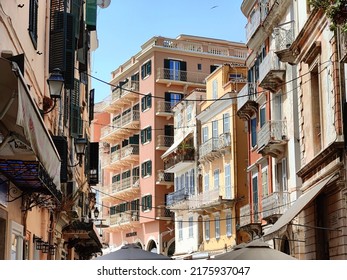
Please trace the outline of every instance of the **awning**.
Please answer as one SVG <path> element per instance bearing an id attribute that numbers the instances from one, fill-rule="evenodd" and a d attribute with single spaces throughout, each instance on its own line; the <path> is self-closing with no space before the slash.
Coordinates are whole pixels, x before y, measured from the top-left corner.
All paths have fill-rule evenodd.
<path id="1" fill-rule="evenodd" d="M 276 234 L 290 222 L 309 204 L 323 189 L 328 184 L 333 181 L 333 177 L 338 175 L 334 174 L 324 179 L 319 182 L 309 190 L 300 196 L 294 203 L 277 221 L 263 236 L 265 241 L 269 240 L 276 236 Z"/>
<path id="2" fill-rule="evenodd" d="M 64 227 L 62 231 L 63 233 L 63 237 L 67 242 L 70 248 L 74 247 L 80 258 L 85 259 L 90 259 L 94 255 L 98 253 L 102 253 L 102 244 L 99 235 L 95 226 L 93 222 L 85 222 L 77 220 Z"/>
<path id="3" fill-rule="evenodd" d="M 43 185 L 48 184 L 51 180 L 54 191 L 60 191 L 60 158 L 53 141 L 46 127 L 38 109 L 30 94 L 30 90 L 17 64 L 0 57 L 0 90 L 1 94 L 0 111 L 0 133 L 2 140 L 0 144 L 0 157 L 2 164 L 7 160 L 12 167 L 14 162 L 18 165 L 16 168 L 22 168 L 22 170 L 30 168 L 30 164 L 35 166 L 38 176 L 47 177 Z M 0 171 L 7 177 L 15 178 L 15 173 L 9 171 L 8 166 L 3 165 Z M 47 176 L 41 174 L 44 170 Z M 22 162 L 23 166 L 19 166 Z"/>
<path id="4" fill-rule="evenodd" d="M 182 144 L 182 141 L 186 139 L 189 134 L 193 133 L 193 129 L 189 129 L 184 135 L 184 136 L 177 141 L 174 141 L 173 145 L 171 146 L 170 147 L 161 157 L 162 159 L 164 158 L 173 152 L 178 147 L 181 142 Z"/>

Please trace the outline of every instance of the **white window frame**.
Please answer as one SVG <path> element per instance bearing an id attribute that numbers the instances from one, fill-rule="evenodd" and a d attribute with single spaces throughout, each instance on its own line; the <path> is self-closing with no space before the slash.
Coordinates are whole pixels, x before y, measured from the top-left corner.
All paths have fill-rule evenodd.
<path id="1" fill-rule="evenodd" d="M 226 163 L 224 172 L 225 174 L 225 198 L 227 199 L 231 199 L 233 195 L 232 196 L 231 179 L 231 165 Z"/>
<path id="2" fill-rule="evenodd" d="M 219 169 L 215 169 L 213 175 L 214 173 L 214 188 L 215 190 L 219 189 L 220 184 L 219 179 L 219 173 L 220 175 Z"/>
<path id="3" fill-rule="evenodd" d="M 183 240 L 183 222 L 184 221 L 180 220 L 178 222 L 178 240 Z"/>
<path id="4" fill-rule="evenodd" d="M 204 177 L 204 192 L 208 192 L 209 190 L 209 174 L 205 174 Z"/>
<path id="5" fill-rule="evenodd" d="M 212 82 L 212 99 L 216 99 L 214 100 L 218 99 L 218 80 L 216 79 L 215 78 Z"/>
<path id="6" fill-rule="evenodd" d="M 11 249 L 11 260 L 22 260 L 23 258 L 24 234 L 24 226 L 12 221 L 11 224 Z"/>
<path id="7" fill-rule="evenodd" d="M 227 237 L 231 237 L 232 235 L 232 215 L 229 211 L 227 214 L 226 212 L 226 233 Z"/>
<path id="8" fill-rule="evenodd" d="M 215 221 L 215 237 L 216 239 L 220 239 L 221 235 L 220 233 L 221 233 L 220 217 L 218 214 L 217 217 L 216 215 L 214 219 Z"/>
<path id="9" fill-rule="evenodd" d="M 210 220 L 211 219 L 207 218 L 204 223 L 205 227 L 205 232 L 204 230 L 205 234 L 205 240 L 208 241 L 210 240 Z"/>
<path id="10" fill-rule="evenodd" d="M 262 168 L 262 191 L 263 197 L 265 197 L 269 195 L 269 190 L 268 175 L 269 177 L 268 170 L 268 166 L 266 166 Z M 264 178 L 265 177 L 267 178 Z"/>
<path id="11" fill-rule="evenodd" d="M 193 238 L 194 237 L 193 224 L 193 216 L 190 216 L 189 219 L 189 238 Z"/>

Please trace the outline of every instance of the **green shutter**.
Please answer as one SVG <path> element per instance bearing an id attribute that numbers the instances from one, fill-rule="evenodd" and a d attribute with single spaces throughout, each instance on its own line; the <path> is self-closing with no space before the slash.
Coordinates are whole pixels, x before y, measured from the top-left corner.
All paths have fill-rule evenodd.
<path id="1" fill-rule="evenodd" d="M 141 176 L 144 177 L 145 175 L 145 170 L 144 166 L 145 166 L 143 162 L 141 165 Z"/>
<path id="2" fill-rule="evenodd" d="M 151 108 L 152 101 L 151 103 L 152 99 L 152 98 L 151 94 L 149 94 L 145 97 L 148 97 L 146 98 L 147 100 L 146 104 L 147 102 L 147 108 Z"/>
<path id="3" fill-rule="evenodd" d="M 151 73 L 151 59 L 147 64 L 147 75 L 150 75 Z"/>
<path id="4" fill-rule="evenodd" d="M 148 198 L 148 209 L 151 210 L 152 208 L 152 195 L 149 195 Z"/>
<path id="5" fill-rule="evenodd" d="M 152 163 L 153 162 L 149 161 L 147 163 L 147 175 L 151 175 L 152 173 Z"/>
<path id="6" fill-rule="evenodd" d="M 151 136 L 152 132 L 151 134 L 152 131 L 151 126 L 147 128 L 147 138 L 150 142 L 151 140 Z"/>
<path id="7" fill-rule="evenodd" d="M 141 200 L 141 206 L 143 212 L 145 209 L 145 197 L 142 197 Z"/>
<path id="8" fill-rule="evenodd" d="M 143 129 L 142 131 L 141 129 L 141 144 L 145 143 L 144 142 L 144 134 L 145 134 Z"/>
<path id="9" fill-rule="evenodd" d="M 70 103 L 71 108 L 70 111 L 70 133 L 72 137 L 77 138 L 82 134 L 83 130 L 83 122 L 81 117 L 80 108 L 80 84 L 79 80 L 75 79 L 74 85 L 74 89 L 70 91 L 71 98 Z"/>
<path id="10" fill-rule="evenodd" d="M 87 30 L 92 31 L 96 30 L 97 16 L 97 0 L 86 0 L 86 20 Z"/>
<path id="11" fill-rule="evenodd" d="M 141 111 L 143 112 L 145 109 L 145 103 L 146 99 L 145 101 L 146 97 L 147 96 L 145 96 L 141 98 Z"/>
<path id="12" fill-rule="evenodd" d="M 67 14 L 67 21 L 66 38 L 66 42 L 65 63 L 66 61 L 64 76 L 64 84 L 66 89 L 74 89 L 74 81 L 75 53 L 75 20 L 73 15 L 71 14 Z"/>

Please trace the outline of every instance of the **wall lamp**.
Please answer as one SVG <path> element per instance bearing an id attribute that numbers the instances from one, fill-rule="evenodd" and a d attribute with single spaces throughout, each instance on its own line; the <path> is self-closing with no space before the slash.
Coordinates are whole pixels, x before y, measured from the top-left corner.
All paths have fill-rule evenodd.
<path id="1" fill-rule="evenodd" d="M 85 156 L 85 152 L 87 145 L 87 140 L 86 138 L 82 138 L 81 134 L 79 137 L 80 138 L 75 138 L 74 141 L 75 152 L 77 156 L 78 160 L 78 161 L 76 164 L 72 165 L 67 165 L 70 167 L 76 167 L 77 165 L 82 166 L 82 158 L 84 154 Z"/>
<path id="2" fill-rule="evenodd" d="M 42 238 L 40 238 L 34 235 L 33 238 L 33 242 L 35 245 L 36 250 L 42 250 L 44 246 L 44 240 L 43 242 Z"/>
<path id="3" fill-rule="evenodd" d="M 50 112 L 55 108 L 56 104 L 56 99 L 61 99 L 62 90 L 64 83 L 64 79 L 60 69 L 58 68 L 57 68 L 53 70 L 53 71 L 50 75 L 50 76 L 47 80 L 48 86 L 49 88 L 50 98 L 53 99 L 54 104 L 53 104 L 52 108 L 48 111 L 44 112 L 44 114 L 46 114 Z"/>

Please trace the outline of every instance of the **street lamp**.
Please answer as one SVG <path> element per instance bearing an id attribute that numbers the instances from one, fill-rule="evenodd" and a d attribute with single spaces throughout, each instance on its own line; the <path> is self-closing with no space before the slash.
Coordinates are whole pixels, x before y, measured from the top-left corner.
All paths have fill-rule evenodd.
<path id="1" fill-rule="evenodd" d="M 63 85 L 64 83 L 64 79 L 59 68 L 55 68 L 57 69 L 54 69 L 47 81 L 49 87 L 50 97 L 53 99 L 61 98 L 61 94 Z"/>
<path id="2" fill-rule="evenodd" d="M 87 139 L 80 136 L 79 138 L 74 139 L 75 152 L 76 152 L 78 160 L 78 163 L 81 167 L 82 165 L 82 157 L 85 153 L 85 151 L 87 144 Z"/>
<path id="3" fill-rule="evenodd" d="M 56 99 L 60 99 L 61 97 L 62 90 L 64 83 L 64 79 L 59 68 L 55 68 L 57 69 L 54 69 L 49 78 L 47 79 L 47 83 L 49 88 L 50 98 L 53 99 L 54 104 L 53 104 L 52 108 L 48 111 L 44 112 L 44 114 L 46 114 L 50 112 L 55 108 L 56 104 Z"/>

